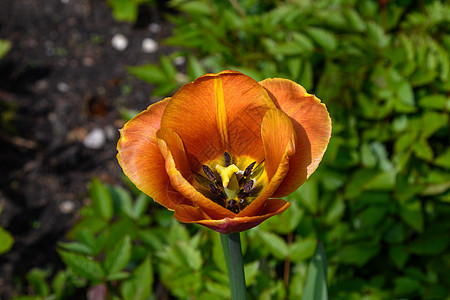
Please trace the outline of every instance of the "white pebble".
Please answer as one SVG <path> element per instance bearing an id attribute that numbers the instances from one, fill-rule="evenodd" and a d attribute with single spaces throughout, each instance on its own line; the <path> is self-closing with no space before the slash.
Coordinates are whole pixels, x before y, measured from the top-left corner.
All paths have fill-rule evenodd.
<path id="1" fill-rule="evenodd" d="M 64 213 L 71 213 L 75 208 L 75 204 L 71 201 L 67 200 L 62 202 L 61 202 L 59 206 L 61 212 Z"/>
<path id="2" fill-rule="evenodd" d="M 111 125 L 109 125 L 104 128 L 105 136 L 106 136 L 108 140 L 114 140 L 118 134 L 118 130 L 114 127 Z"/>
<path id="3" fill-rule="evenodd" d="M 99 128 L 95 128 L 89 132 L 86 136 L 83 141 L 83 145 L 87 148 L 92 149 L 99 149 L 104 145 L 106 141 L 106 137 L 104 131 Z"/>
<path id="4" fill-rule="evenodd" d="M 63 82 L 59 82 L 57 85 L 57 90 L 62 93 L 68 92 L 70 88 L 68 84 Z"/>
<path id="5" fill-rule="evenodd" d="M 155 23 L 151 23 L 149 26 L 149 30 L 153 33 L 159 33 L 161 30 L 161 26 L 159 24 Z"/>
<path id="6" fill-rule="evenodd" d="M 157 42 L 153 39 L 149 38 L 145 38 L 142 42 L 142 48 L 143 52 L 148 53 L 155 53 L 158 49 L 159 47 Z"/>
<path id="7" fill-rule="evenodd" d="M 126 49 L 128 45 L 128 39 L 122 34 L 118 34 L 114 35 L 111 41 L 112 47 L 119 51 L 122 51 Z"/>
<path id="8" fill-rule="evenodd" d="M 179 56 L 175 58 L 173 62 L 174 62 L 174 64 L 178 66 L 182 65 L 186 62 L 186 58 L 183 56 Z"/>

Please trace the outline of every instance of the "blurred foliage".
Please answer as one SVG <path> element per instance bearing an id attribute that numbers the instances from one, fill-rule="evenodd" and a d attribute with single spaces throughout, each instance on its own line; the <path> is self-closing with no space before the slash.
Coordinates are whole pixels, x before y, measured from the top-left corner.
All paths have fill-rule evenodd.
<path id="1" fill-rule="evenodd" d="M 120 22 L 126 22 L 135 23 L 138 17 L 139 9 L 140 5 L 153 5 L 155 1 L 153 0 L 108 0 L 108 5 L 111 7 L 114 19 Z"/>
<path id="2" fill-rule="evenodd" d="M 279 1 L 271 0 L 222 1 L 218 0 L 192 1 L 173 0 L 168 3 L 180 13 L 169 17 L 174 25 L 173 35 L 164 42 L 178 49 L 174 54 L 161 57 L 160 63 L 129 67 L 129 72 L 156 86 L 154 96 L 167 96 L 185 83 L 207 72 L 218 72 L 225 69 L 239 70 L 258 80 L 270 77 L 284 77 L 297 81 L 327 104 L 333 123 L 332 139 L 322 163 L 316 172 L 299 190 L 287 198 L 293 204 L 287 211 L 244 233 L 242 239 L 249 299 L 301 299 L 308 281 L 309 260 L 313 257 L 320 238 L 327 255 L 328 292 L 330 299 L 355 300 L 402 299 L 450 299 L 450 221 L 450 138 L 449 121 L 450 99 L 450 4 L 444 1 L 304 0 Z M 157 299 L 165 289 L 179 299 L 227 299 L 229 294 L 226 270 L 218 234 L 197 225 L 184 226 L 173 219 L 172 214 L 132 188 L 135 197 L 122 188 L 104 185 L 94 179 L 91 189 L 92 205 L 82 208 L 82 219 L 68 235 L 69 242 L 61 244 L 60 255 L 69 268 L 53 279 L 52 287 L 47 286 L 47 274 L 30 274 L 28 280 L 35 294 L 43 298 L 50 294 L 56 299 L 64 299 L 60 291 L 68 293 L 81 286 L 90 291 L 109 291 L 114 299 Z M 173 62 L 179 57 L 186 57 L 186 67 L 177 67 Z M 132 116 L 134 111 L 122 110 L 124 116 Z"/>
<path id="3" fill-rule="evenodd" d="M 168 289 L 170 293 L 180 299 L 229 299 L 228 277 L 219 234 L 213 231 L 197 225 L 186 226 L 173 219 L 173 213 L 161 207 L 144 194 L 141 193 L 126 179 L 134 195 L 124 188 L 102 184 L 97 178 L 91 182 L 90 193 L 92 204 L 84 207 L 81 211 L 81 219 L 67 235 L 68 242 L 61 242 L 58 251 L 67 268 L 55 275 L 49 285 L 50 271 L 38 269 L 29 270 L 27 280 L 32 296 L 17 296 L 14 300 L 41 299 L 73 299 L 76 290 L 85 289 L 92 299 L 119 299 L 130 300 L 161 299 L 164 289 Z M 315 288 L 326 288 L 323 278 L 326 273 L 323 264 L 325 258 L 321 247 L 315 252 L 316 240 L 297 238 L 293 243 L 287 243 L 268 226 L 243 233 L 243 251 L 245 258 L 245 273 L 250 299 L 281 299 L 288 295 L 286 279 L 279 278 L 275 269 L 278 260 L 291 262 L 299 269 L 295 279 L 296 286 L 290 294 L 300 298 L 302 288 L 308 279 L 306 289 L 313 293 Z M 296 228 L 302 217 L 299 206 L 294 203 L 289 222 Z M 314 256 L 310 268 L 316 271 L 308 276 L 306 260 Z"/>
<path id="4" fill-rule="evenodd" d="M 0 59 L 5 56 L 10 49 L 11 47 L 11 42 L 7 40 L 0 39 Z"/>
<path id="5" fill-rule="evenodd" d="M 5 253 L 9 251 L 13 245 L 14 241 L 14 239 L 10 232 L 6 230 L 1 226 L 0 227 L 0 255 Z M 1 206 L 0 209 L 1 211 Z"/>
<path id="6" fill-rule="evenodd" d="M 325 102 L 333 121 L 332 139 L 320 168 L 290 199 L 299 206 L 262 224 L 255 233 L 265 246 L 258 251 L 264 257 L 271 257 L 274 270 L 281 267 L 287 255 L 304 259 L 303 254 L 291 253 L 286 243 L 286 235 L 294 234 L 294 249 L 315 249 L 311 244 L 317 236 L 322 240 L 328 256 L 330 298 L 335 299 L 444 299 L 449 296 L 450 282 L 447 272 L 450 268 L 450 221 L 450 142 L 449 121 L 450 99 L 450 3 L 442 1 L 374 1 L 370 0 L 264 1 L 192 1 L 173 0 L 169 3 L 181 13 L 169 18 L 175 25 L 174 34 L 164 42 L 181 50 L 162 58 L 160 64 L 130 67 L 130 72 L 156 86 L 155 95 L 162 96 L 206 72 L 218 72 L 224 69 L 239 70 L 258 80 L 270 77 L 285 77 L 298 82 Z M 181 76 L 171 61 L 180 56 L 187 58 L 186 76 Z M 289 298 L 298 285 L 294 270 L 287 291 Z M 293 210 L 302 216 L 298 224 L 291 225 Z"/>

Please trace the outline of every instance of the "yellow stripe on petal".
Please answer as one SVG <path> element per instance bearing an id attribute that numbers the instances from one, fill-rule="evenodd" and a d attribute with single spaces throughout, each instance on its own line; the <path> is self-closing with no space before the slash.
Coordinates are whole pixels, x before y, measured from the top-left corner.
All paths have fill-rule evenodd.
<path id="1" fill-rule="evenodd" d="M 228 145 L 228 140 L 227 123 L 227 118 L 225 106 L 224 94 L 221 75 L 214 78 L 214 87 L 215 97 L 216 113 L 218 129 L 222 143 L 222 145 L 225 149 Z"/>

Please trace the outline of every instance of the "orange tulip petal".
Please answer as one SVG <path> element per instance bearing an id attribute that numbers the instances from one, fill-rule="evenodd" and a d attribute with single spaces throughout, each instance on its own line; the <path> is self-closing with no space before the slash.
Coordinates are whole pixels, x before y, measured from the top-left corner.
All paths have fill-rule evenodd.
<path id="1" fill-rule="evenodd" d="M 268 198 L 273 196 L 273 194 L 277 189 L 285 177 L 289 170 L 290 166 L 289 162 L 291 157 L 296 151 L 295 145 L 296 139 L 293 126 L 289 117 L 279 109 L 274 109 L 267 112 L 261 126 L 261 130 L 265 153 L 265 169 L 268 175 L 269 183 L 264 187 L 260 193 L 252 203 L 238 214 L 239 217 L 248 216 L 259 215 L 261 210 L 264 206 Z"/>
<path id="2" fill-rule="evenodd" d="M 281 199 L 269 199 L 266 204 L 262 209 L 260 215 L 254 216 L 238 217 L 232 218 L 212 219 L 207 216 L 201 209 L 186 205 L 180 205 L 176 207 L 174 216 L 181 222 L 188 223 L 197 223 L 224 234 L 229 234 L 229 233 L 245 231 L 258 225 L 262 222 L 270 217 L 284 212 L 291 204 Z"/>
<path id="3" fill-rule="evenodd" d="M 161 139 L 165 141 L 169 150 L 170 148 L 170 153 L 172 156 L 175 164 L 176 170 L 178 170 L 185 179 L 190 183 L 192 183 L 193 177 L 191 170 L 188 163 L 184 147 L 183 142 L 179 136 L 172 130 L 168 128 L 162 128 L 156 132 L 157 140 Z"/>
<path id="4" fill-rule="evenodd" d="M 297 141 L 295 146 L 296 152 L 290 159 L 289 171 L 275 193 L 274 197 L 283 197 L 295 191 L 315 170 L 321 161 L 327 147 L 331 134 L 331 120 L 325 105 L 316 97 L 307 93 L 305 89 L 291 80 L 277 78 L 273 79 L 265 79 L 259 83 L 266 88 L 275 104 L 289 116 L 292 118 L 292 122 L 296 133 Z"/>
<path id="5" fill-rule="evenodd" d="M 290 157 L 295 151 L 295 138 L 293 126 L 291 120 L 285 113 L 278 109 L 272 109 L 266 113 L 261 126 L 262 139 L 265 153 L 265 169 L 267 173 L 269 182 L 276 172 L 284 154 L 288 148 Z"/>
<path id="6" fill-rule="evenodd" d="M 171 129 L 167 128 L 163 128 L 157 132 L 157 139 L 159 148 L 165 160 L 165 170 L 170 178 L 170 182 L 174 189 L 176 190 L 185 197 L 191 200 L 196 205 L 200 207 L 206 214 L 212 218 L 235 217 L 234 213 L 207 198 L 202 194 L 196 190 L 188 180 L 177 167 L 177 160 L 182 160 L 185 156 L 183 142 L 179 135 Z M 184 165 L 184 161 L 179 165 Z"/>
<path id="7" fill-rule="evenodd" d="M 161 123 L 161 127 L 170 128 L 179 134 L 184 143 L 191 168 L 196 171 L 200 170 L 203 164 L 220 156 L 227 150 L 234 156 L 248 155 L 257 160 L 262 160 L 264 156 L 260 135 L 260 124 L 267 110 L 275 107 L 266 90 L 257 82 L 251 78 L 241 73 L 232 71 L 225 71 L 218 74 L 207 74 L 184 86 L 172 97 L 164 112 Z"/>
<path id="8" fill-rule="evenodd" d="M 117 145 L 118 152 L 117 157 L 125 175 L 135 184 L 138 189 L 152 197 L 157 202 L 173 211 L 178 204 L 190 204 L 192 202 L 173 189 L 165 169 L 165 160 L 161 154 L 157 143 L 156 134 L 157 130 L 159 130 L 161 117 L 168 102 L 169 98 L 166 99 L 150 106 L 144 111 L 128 122 L 124 126 L 120 131 L 121 135 Z"/>

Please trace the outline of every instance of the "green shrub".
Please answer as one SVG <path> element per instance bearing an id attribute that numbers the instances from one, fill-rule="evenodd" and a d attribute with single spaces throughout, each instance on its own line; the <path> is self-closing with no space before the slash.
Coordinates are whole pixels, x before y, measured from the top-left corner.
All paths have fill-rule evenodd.
<path id="1" fill-rule="evenodd" d="M 450 90 L 450 5 L 441 1 L 402 1 L 380 2 L 368 0 L 314 1 L 184 1 L 174 0 L 169 2 L 182 14 L 171 17 L 175 33 L 164 42 L 181 50 L 161 60 L 161 65 L 132 66 L 130 72 L 156 86 L 155 95 L 167 96 L 168 92 L 208 71 L 218 72 L 224 69 L 240 70 L 258 80 L 270 77 L 286 77 L 298 82 L 325 102 L 333 121 L 333 135 L 321 167 L 290 199 L 297 204 L 300 217 L 294 226 L 288 225 L 293 208 L 279 217 L 273 218 L 247 235 L 256 237 L 263 246 L 257 251 L 262 260 L 269 259 L 270 273 L 283 268 L 284 260 L 294 254 L 289 252 L 285 241 L 293 237 L 295 249 L 313 249 L 307 242 L 320 237 L 329 258 L 330 299 L 391 299 L 395 298 L 428 299 L 443 299 L 449 296 L 450 282 L 446 273 L 449 268 L 450 166 L 449 130 Z M 284 291 L 292 298 L 301 292 L 296 280 L 303 273 L 302 264 L 292 268 L 288 289 Z M 181 76 L 171 62 L 179 55 L 187 58 L 187 76 Z M 279 270 L 277 278 L 283 278 Z"/>

